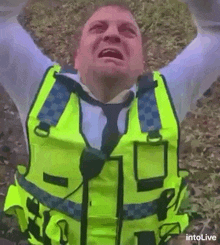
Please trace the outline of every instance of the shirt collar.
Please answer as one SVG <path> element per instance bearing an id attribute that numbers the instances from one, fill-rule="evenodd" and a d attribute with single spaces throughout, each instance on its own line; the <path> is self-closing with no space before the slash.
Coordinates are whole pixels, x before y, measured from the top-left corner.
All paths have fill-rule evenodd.
<path id="1" fill-rule="evenodd" d="M 135 94 L 133 95 L 136 96 L 137 85 L 135 84 L 129 89 L 127 89 L 121 92 L 117 95 L 110 101 L 105 104 L 115 104 L 124 102 L 128 97 L 130 91 L 131 91 Z M 80 75 L 79 70 L 77 74 L 67 73 L 62 73 L 62 75 L 66 76 L 74 80 L 81 85 L 82 89 L 90 95 L 88 96 L 90 96 L 96 100 L 98 100 L 92 93 L 86 85 L 82 83 L 81 78 L 80 80 Z"/>

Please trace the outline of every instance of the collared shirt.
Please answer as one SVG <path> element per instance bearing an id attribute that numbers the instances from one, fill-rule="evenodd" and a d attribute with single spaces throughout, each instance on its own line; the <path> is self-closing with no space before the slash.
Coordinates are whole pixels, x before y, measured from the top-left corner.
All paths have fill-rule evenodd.
<path id="1" fill-rule="evenodd" d="M 220 0 L 208 0 L 209 9 L 207 5 L 199 0 L 181 0 L 187 2 L 198 31 L 197 35 L 191 42 L 174 60 L 164 67 L 159 70 L 165 77 L 180 122 L 182 121 L 189 110 L 195 108 L 196 102 L 217 78 L 220 74 Z M 36 45 L 30 36 L 21 26 L 17 21 L 16 17 L 27 0 L 23 0 L 19 6 L 12 7 L 5 9 L 0 5 L 0 82 L 13 100 L 17 107 L 19 112 L 25 136 L 26 143 L 27 142 L 26 127 L 25 123 L 30 107 L 37 92 L 44 73 L 48 67 L 54 64 L 48 57 L 46 57 Z M 101 135 L 106 123 L 106 118 L 101 108 L 89 104 L 81 100 L 83 116 L 83 131 L 92 147 L 100 148 L 101 142 Z M 125 129 L 126 114 L 129 108 L 124 108 L 119 115 L 118 124 L 119 131 L 122 135 Z M 108 103 L 120 103 L 127 95 L 128 91 L 123 91 L 114 98 Z M 84 90 L 88 92 L 90 96 L 94 97 L 85 85 L 81 84 Z M 80 83 L 79 76 L 75 76 L 75 80 Z M 135 84 L 130 90 L 136 91 Z M 65 74 L 71 78 L 72 74 Z"/>
<path id="2" fill-rule="evenodd" d="M 128 97 L 129 91 L 135 92 L 134 93 L 134 95 L 136 95 L 136 91 L 137 87 L 135 83 L 130 89 L 125 89 L 125 90 L 121 92 L 117 95 L 111 100 L 108 102 L 106 103 L 108 104 L 112 104 L 121 103 L 125 101 Z M 80 78 L 80 72 L 78 72 L 78 74 L 79 80 L 77 80 L 79 84 L 80 84 L 84 91 L 88 93 L 91 97 L 97 100 L 98 100 L 92 93 L 88 87 L 84 84 L 82 82 Z M 64 74 L 70 78 L 74 78 L 73 79 L 75 78 L 72 74 L 68 73 L 66 73 Z"/>
<path id="3" fill-rule="evenodd" d="M 104 128 L 107 122 L 107 119 L 101 107 L 93 105 L 87 102 L 80 98 L 80 100 L 82 111 L 82 130 L 86 138 L 91 147 L 98 149 L 100 149 L 102 144 L 102 136 Z M 136 83 L 129 89 L 124 90 L 120 93 L 110 101 L 106 104 L 118 104 L 124 102 L 128 97 L 129 92 L 132 91 L 136 96 Z M 131 105 L 124 108 L 120 111 L 118 118 L 117 124 L 119 132 L 121 135 L 125 133 L 126 127 L 125 129 L 126 121 L 126 116 Z M 80 77 L 79 71 L 78 74 L 62 73 L 62 74 L 72 79 L 81 85 L 84 91 L 88 93 L 90 96 L 96 100 L 98 100 L 92 93 L 86 85 L 82 83 Z M 114 111 L 111 112 L 114 113 Z"/>

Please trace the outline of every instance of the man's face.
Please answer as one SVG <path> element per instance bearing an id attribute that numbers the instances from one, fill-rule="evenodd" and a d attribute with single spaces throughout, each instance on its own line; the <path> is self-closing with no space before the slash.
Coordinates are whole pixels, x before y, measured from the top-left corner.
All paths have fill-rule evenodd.
<path id="1" fill-rule="evenodd" d="M 127 85 L 131 86 L 131 80 L 134 84 L 136 78 L 143 72 L 143 58 L 141 34 L 137 24 L 131 13 L 116 6 L 106 6 L 96 11 L 86 23 L 83 30 L 80 45 L 77 51 L 77 55 L 75 59 L 75 68 L 80 71 L 81 76 L 90 78 L 99 76 L 100 77 L 111 77 L 128 81 Z"/>

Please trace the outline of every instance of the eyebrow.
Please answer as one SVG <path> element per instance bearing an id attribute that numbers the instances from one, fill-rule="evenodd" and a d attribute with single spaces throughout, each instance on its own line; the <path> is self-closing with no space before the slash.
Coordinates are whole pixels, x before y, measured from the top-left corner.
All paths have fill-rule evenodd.
<path id="1" fill-rule="evenodd" d="M 93 21 L 93 22 L 89 24 L 89 28 L 90 27 L 96 23 L 98 23 L 107 24 L 105 23 L 109 21 L 107 20 L 95 20 L 97 21 Z M 127 25 L 132 26 L 138 33 L 138 29 L 133 23 L 129 22 L 125 22 L 125 21 L 119 24 L 123 25 Z"/>

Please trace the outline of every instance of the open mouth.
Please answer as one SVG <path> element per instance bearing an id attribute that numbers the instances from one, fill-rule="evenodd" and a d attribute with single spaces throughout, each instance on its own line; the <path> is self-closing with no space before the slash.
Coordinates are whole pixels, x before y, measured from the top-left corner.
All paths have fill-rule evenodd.
<path id="1" fill-rule="evenodd" d="M 121 60 L 123 60 L 123 56 L 120 51 L 119 51 L 115 49 L 107 48 L 109 49 L 105 49 L 100 52 L 98 56 L 100 58 L 106 57 L 115 58 Z"/>

